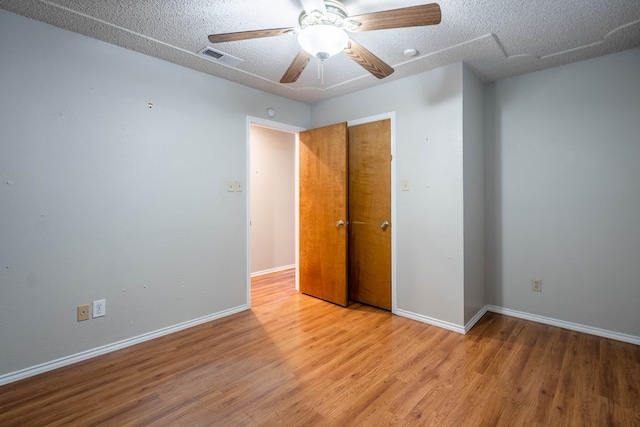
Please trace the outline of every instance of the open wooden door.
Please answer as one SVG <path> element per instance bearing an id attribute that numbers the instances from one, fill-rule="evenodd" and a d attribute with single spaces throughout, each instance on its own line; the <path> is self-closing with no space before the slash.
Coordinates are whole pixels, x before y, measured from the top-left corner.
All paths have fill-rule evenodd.
<path id="1" fill-rule="evenodd" d="M 349 251 L 349 293 L 352 300 L 385 309 L 391 311 L 391 124 L 389 119 L 380 121 L 349 127 L 349 208 L 350 222 Z"/>
<path id="2" fill-rule="evenodd" d="M 348 257 L 347 249 L 348 229 L 347 225 L 348 193 L 348 136 L 346 122 L 300 133 L 300 165 L 299 262 L 300 292 L 346 307 L 348 303 L 347 261 Z"/>

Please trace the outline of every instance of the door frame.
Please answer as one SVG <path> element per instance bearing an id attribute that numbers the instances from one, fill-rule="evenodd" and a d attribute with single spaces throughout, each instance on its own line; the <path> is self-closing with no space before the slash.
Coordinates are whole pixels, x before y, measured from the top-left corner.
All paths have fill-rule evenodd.
<path id="1" fill-rule="evenodd" d="M 246 126 L 245 169 L 245 194 L 246 216 L 246 275 L 247 279 L 246 302 L 248 308 L 251 308 L 251 210 L 250 159 L 251 125 L 253 125 L 271 129 L 287 133 L 293 133 L 295 136 L 294 159 L 294 210 L 294 224 L 295 246 L 294 250 L 295 256 L 295 284 L 296 290 L 299 290 L 299 276 L 298 272 L 299 268 L 299 132 L 307 130 L 303 128 L 275 121 L 251 116 L 247 116 Z"/>
<path id="2" fill-rule="evenodd" d="M 354 120 L 347 121 L 348 127 L 374 122 L 389 119 L 390 121 L 390 146 L 392 159 L 391 164 L 391 254 L 391 312 L 396 314 L 397 308 L 396 268 L 396 238 L 397 234 L 396 230 L 397 226 L 396 217 L 396 171 L 395 166 L 396 130 L 396 111 L 389 112 Z"/>

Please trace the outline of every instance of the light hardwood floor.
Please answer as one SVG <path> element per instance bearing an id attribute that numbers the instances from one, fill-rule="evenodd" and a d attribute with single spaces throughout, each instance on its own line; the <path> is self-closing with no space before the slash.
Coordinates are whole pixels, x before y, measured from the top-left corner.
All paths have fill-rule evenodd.
<path id="1" fill-rule="evenodd" d="M 74 425 L 245 426 L 263 425 L 286 426 L 381 426 L 388 425 L 497 426 L 640 426 L 640 347 L 629 344 L 490 313 L 486 314 L 466 336 L 396 316 L 387 312 L 358 304 L 343 308 L 294 292 L 292 271 L 262 277 L 254 281 L 253 309 L 161 338 L 5 386 L 0 388 L 0 426 Z"/>

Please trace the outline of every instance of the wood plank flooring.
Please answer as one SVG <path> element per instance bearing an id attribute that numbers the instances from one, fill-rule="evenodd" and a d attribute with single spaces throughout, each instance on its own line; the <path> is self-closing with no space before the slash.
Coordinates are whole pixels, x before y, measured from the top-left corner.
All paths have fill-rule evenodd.
<path id="1" fill-rule="evenodd" d="M 490 313 L 486 314 L 466 336 L 396 316 L 381 310 L 356 304 L 343 308 L 298 293 L 293 288 L 293 271 L 260 277 L 254 281 L 253 309 L 145 343 L 15 383 L 0 387 L 0 426 L 74 425 L 156 426 L 387 426 L 640 426 L 640 347 L 602 338 Z"/>

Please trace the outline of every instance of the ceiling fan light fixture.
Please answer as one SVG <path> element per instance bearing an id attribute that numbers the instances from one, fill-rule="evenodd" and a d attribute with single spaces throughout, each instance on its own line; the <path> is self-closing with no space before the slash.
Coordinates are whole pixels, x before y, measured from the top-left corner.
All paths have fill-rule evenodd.
<path id="1" fill-rule="evenodd" d="M 340 52 L 349 45 L 349 38 L 345 31 L 333 25 L 315 25 L 304 28 L 298 32 L 297 39 L 301 47 L 312 56 L 324 60 Z"/>

